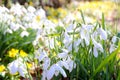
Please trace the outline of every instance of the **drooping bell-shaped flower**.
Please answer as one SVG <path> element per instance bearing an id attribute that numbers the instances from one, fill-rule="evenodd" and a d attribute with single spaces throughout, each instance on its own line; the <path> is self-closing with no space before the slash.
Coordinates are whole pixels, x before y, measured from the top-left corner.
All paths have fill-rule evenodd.
<path id="1" fill-rule="evenodd" d="M 102 52 L 104 51 L 102 45 L 96 41 L 95 40 L 92 36 L 91 36 L 93 44 L 94 44 L 93 52 L 95 57 L 99 56 L 98 55 L 98 50 Z"/>
<path id="2" fill-rule="evenodd" d="M 113 44 L 116 43 L 117 39 L 117 37 L 115 36 L 112 37 L 112 42 Z"/>
<path id="3" fill-rule="evenodd" d="M 116 51 L 117 46 L 118 47 L 115 43 L 117 42 L 117 37 L 115 36 L 113 36 L 111 42 L 112 42 L 110 46 L 109 51 L 111 54 L 115 49 Z"/>
<path id="4" fill-rule="evenodd" d="M 69 51 L 65 49 L 63 49 L 63 52 L 58 54 L 59 59 L 60 58 L 64 58 L 67 57 Z"/>
<path id="5" fill-rule="evenodd" d="M 93 26 L 91 25 L 82 25 L 82 28 L 80 30 L 80 35 L 82 40 L 85 40 L 85 44 L 88 46 L 90 43 L 90 34 Z"/>
<path id="6" fill-rule="evenodd" d="M 65 72 L 62 67 L 61 67 L 57 64 L 53 64 L 48 71 L 46 75 L 47 75 L 47 80 L 51 80 L 54 75 L 56 75 L 57 76 L 59 72 L 64 76 L 62 77 L 67 77 L 66 73 Z"/>
<path id="7" fill-rule="evenodd" d="M 26 31 L 22 31 L 20 35 L 22 37 L 27 36 L 25 37 L 29 36 L 29 33 Z"/>
<path id="8" fill-rule="evenodd" d="M 18 58 L 18 59 L 12 62 L 8 65 L 8 69 L 9 69 L 11 74 L 16 74 L 14 73 L 19 72 L 20 76 L 25 77 L 26 72 L 27 74 L 27 69 L 25 64 L 24 64 L 22 59 L 20 58 Z"/>
<path id="9" fill-rule="evenodd" d="M 107 40 L 107 32 L 101 28 L 98 28 L 98 33 L 100 34 L 100 38 L 104 40 Z"/>
<path id="10" fill-rule="evenodd" d="M 35 58 L 36 58 L 40 61 L 38 62 L 42 61 L 46 56 L 47 58 L 47 54 L 44 50 L 42 51 L 41 49 L 37 49 L 39 50 L 35 52 Z"/>

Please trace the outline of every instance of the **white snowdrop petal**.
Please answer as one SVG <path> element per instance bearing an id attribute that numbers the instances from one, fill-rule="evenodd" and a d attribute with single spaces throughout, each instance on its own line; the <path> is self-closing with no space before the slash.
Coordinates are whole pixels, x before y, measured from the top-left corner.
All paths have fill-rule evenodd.
<path id="1" fill-rule="evenodd" d="M 67 76 L 64 70 L 57 64 L 55 64 L 56 66 L 55 65 L 56 70 L 57 70 L 64 76 L 62 77 L 67 77 Z"/>
<path id="2" fill-rule="evenodd" d="M 109 51 L 111 54 L 114 50 L 115 51 L 116 48 L 114 44 L 111 44 L 110 47 Z"/>
<path id="3" fill-rule="evenodd" d="M 107 32 L 101 28 L 99 28 L 98 31 L 102 39 L 105 40 L 107 39 Z"/>
<path id="4" fill-rule="evenodd" d="M 93 52 L 95 57 L 98 57 L 98 52 L 96 48 L 94 46 Z"/>
<path id="5" fill-rule="evenodd" d="M 52 65 L 48 71 L 46 75 L 47 75 L 47 79 L 50 80 L 51 80 L 55 73 L 55 65 Z"/>
<path id="6" fill-rule="evenodd" d="M 112 41 L 113 45 L 117 40 L 117 37 L 115 36 L 112 37 Z"/>
<path id="7" fill-rule="evenodd" d="M 26 31 L 23 31 L 20 35 L 21 37 L 28 36 L 30 34 Z"/>

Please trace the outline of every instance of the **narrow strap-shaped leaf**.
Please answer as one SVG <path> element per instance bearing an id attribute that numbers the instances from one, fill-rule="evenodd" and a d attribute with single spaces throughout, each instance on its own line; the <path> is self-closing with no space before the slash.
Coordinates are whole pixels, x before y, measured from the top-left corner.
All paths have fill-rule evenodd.
<path id="1" fill-rule="evenodd" d="M 105 31 L 105 20 L 103 12 L 102 15 L 102 27 Z"/>
<path id="2" fill-rule="evenodd" d="M 119 43 L 119 47 L 107 57 L 104 59 L 95 71 L 92 77 L 92 78 L 105 66 L 108 62 L 109 64 L 110 59 L 111 61 L 119 51 L 120 49 L 120 41 Z"/>

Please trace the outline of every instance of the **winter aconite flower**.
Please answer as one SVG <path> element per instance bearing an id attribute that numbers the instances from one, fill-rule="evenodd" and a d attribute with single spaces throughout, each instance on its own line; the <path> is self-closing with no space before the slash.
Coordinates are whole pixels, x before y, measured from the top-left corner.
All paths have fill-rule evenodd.
<path id="1" fill-rule="evenodd" d="M 4 65 L 0 65 L 0 72 L 3 72 L 5 70 L 5 66 Z"/>
<path id="2" fill-rule="evenodd" d="M 12 48 L 9 52 L 8 50 L 9 57 L 15 57 L 19 51 L 19 50 Z"/>
<path id="3" fill-rule="evenodd" d="M 22 57 L 26 57 L 27 55 L 27 53 L 22 50 L 20 50 L 20 56 Z"/>

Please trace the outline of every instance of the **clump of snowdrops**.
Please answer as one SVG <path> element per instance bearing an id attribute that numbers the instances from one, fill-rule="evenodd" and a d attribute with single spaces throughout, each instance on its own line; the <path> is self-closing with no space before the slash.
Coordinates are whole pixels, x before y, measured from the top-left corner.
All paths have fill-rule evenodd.
<path id="1" fill-rule="evenodd" d="M 120 72 L 119 68 L 120 64 L 119 60 L 120 60 L 119 54 L 120 50 L 119 34 L 114 33 L 114 34 L 108 30 L 104 20 L 104 14 L 102 17 L 102 21 L 101 23 L 97 22 L 93 24 L 87 24 L 84 19 L 83 13 L 81 12 L 80 11 L 82 18 L 83 22 L 79 24 L 79 22 L 74 20 L 74 21 L 68 23 L 68 27 L 60 21 L 58 24 L 56 24 L 47 19 L 45 15 L 45 11 L 41 8 L 37 10 L 34 7 L 30 6 L 26 8 L 17 4 L 18 5 L 14 5 L 9 9 L 8 9 L 4 7 L 0 7 L 1 11 L 0 12 L 0 18 L 1 28 L 2 28 L 0 32 L 1 33 L 0 52 L 3 54 L 0 54 L 0 62 L 1 60 L 0 67 L 0 78 L 3 79 L 8 79 L 12 80 L 19 79 L 28 79 L 32 80 L 35 79 L 48 80 L 55 79 L 53 80 L 64 79 L 73 79 L 77 80 L 86 79 L 101 79 L 99 80 L 108 79 L 106 80 L 113 79 L 120 79 Z M 66 20 L 64 21 L 67 21 L 67 17 Z"/>

